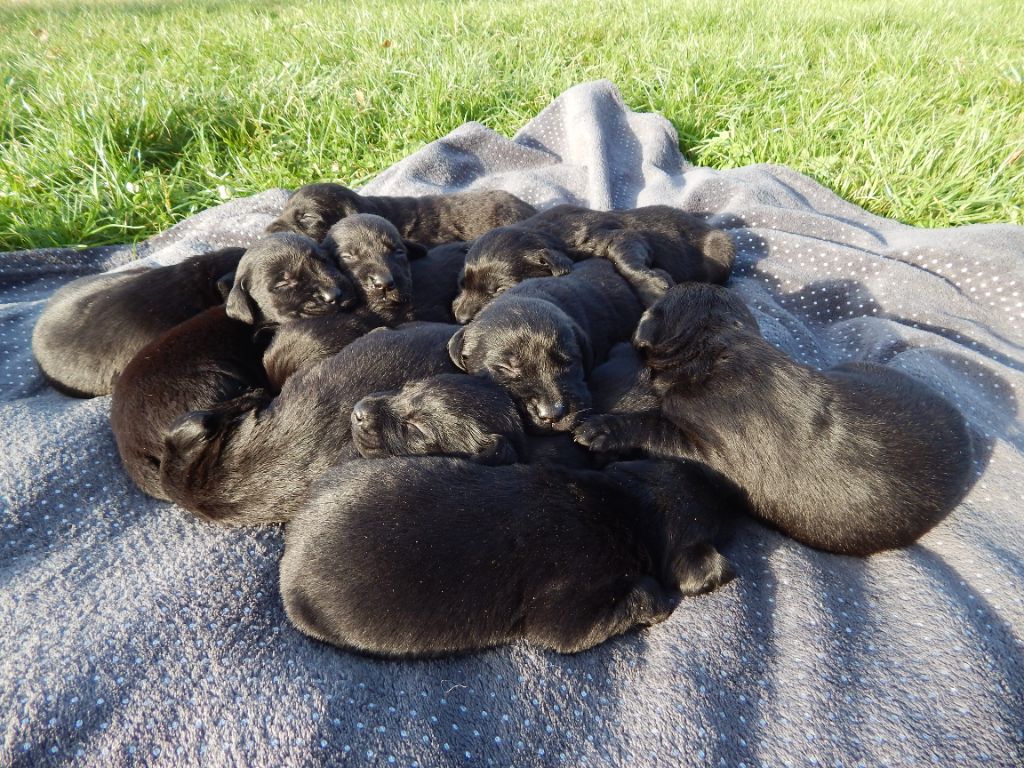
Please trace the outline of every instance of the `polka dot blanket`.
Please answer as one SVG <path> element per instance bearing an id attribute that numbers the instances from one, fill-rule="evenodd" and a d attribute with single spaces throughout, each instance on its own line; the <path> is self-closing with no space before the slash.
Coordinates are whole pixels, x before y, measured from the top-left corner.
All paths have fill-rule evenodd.
<path id="1" fill-rule="evenodd" d="M 815 552 L 753 522 L 745 522 L 727 551 L 740 577 L 712 595 L 685 600 L 665 624 L 619 638 L 577 656 L 559 656 L 522 645 L 428 662 L 386 662 L 355 656 L 312 641 L 289 626 L 278 597 L 279 528 L 224 530 L 136 491 L 120 466 L 108 421 L 109 397 L 76 401 L 46 385 L 29 352 L 32 326 L 53 289 L 81 275 L 137 263 L 167 264 L 214 246 L 251 243 L 281 208 L 287 193 L 279 189 L 212 208 L 137 246 L 11 253 L 0 256 L 0 702 L 0 765 L 95 765 L 642 766 L 1024 764 L 1024 438 L 1017 399 L 1024 393 L 1024 229 L 1002 224 L 929 231 L 874 217 L 786 167 L 758 166 L 721 171 L 692 166 L 679 155 L 677 135 L 663 116 L 630 112 L 611 83 L 599 82 L 572 87 L 510 139 L 470 122 L 385 171 L 363 191 L 380 194 L 418 194 L 501 187 L 541 207 L 567 201 L 606 209 L 665 203 L 712 215 L 735 236 L 740 256 L 730 285 L 751 305 L 767 339 L 804 363 L 823 368 L 848 360 L 880 361 L 926 381 L 963 409 L 979 449 L 973 486 L 961 505 L 915 546 L 862 560 Z"/>

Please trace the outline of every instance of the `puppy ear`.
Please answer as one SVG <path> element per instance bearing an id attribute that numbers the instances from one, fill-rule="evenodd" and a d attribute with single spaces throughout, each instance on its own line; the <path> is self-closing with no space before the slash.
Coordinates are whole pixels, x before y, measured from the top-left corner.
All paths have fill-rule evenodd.
<path id="1" fill-rule="evenodd" d="M 547 248 L 542 251 L 536 252 L 529 257 L 530 261 L 547 269 L 552 276 L 564 276 L 570 274 L 573 268 L 573 263 L 563 251 L 553 248 Z"/>
<path id="2" fill-rule="evenodd" d="M 502 435 L 491 433 L 484 436 L 480 444 L 480 448 L 474 456 L 475 460 L 482 464 L 493 466 L 518 463 L 519 458 L 513 445 L 507 438 Z"/>
<path id="3" fill-rule="evenodd" d="M 424 257 L 428 254 L 428 249 L 420 243 L 408 240 L 402 240 L 407 252 L 407 257 L 410 261 Z"/>
<path id="4" fill-rule="evenodd" d="M 675 558 L 672 564 L 673 574 L 679 581 L 679 588 L 683 595 L 697 595 L 712 591 L 732 580 L 736 574 L 730 563 L 711 544 L 698 544 L 682 550 Z"/>
<path id="5" fill-rule="evenodd" d="M 230 294 L 234 283 L 236 274 L 235 271 L 221 276 L 216 282 L 216 288 L 223 301 L 226 301 Z"/>
<path id="6" fill-rule="evenodd" d="M 228 317 L 250 325 L 256 324 L 256 307 L 249 294 L 244 279 L 236 279 L 228 295 L 225 307 Z"/>
<path id="7" fill-rule="evenodd" d="M 711 230 L 702 240 L 700 249 L 708 263 L 706 269 L 711 283 L 724 284 L 730 275 L 736 259 L 736 249 L 733 241 L 729 234 L 721 230 Z"/>
<path id="8" fill-rule="evenodd" d="M 447 346 L 449 355 L 454 365 L 465 373 L 467 370 L 463 357 L 464 338 L 465 328 L 460 328 L 451 338 Z"/>
<path id="9" fill-rule="evenodd" d="M 573 332 L 580 350 L 585 374 L 589 375 L 593 368 L 594 362 L 594 356 L 592 344 L 588 336 L 579 325 L 574 322 L 572 324 Z"/>

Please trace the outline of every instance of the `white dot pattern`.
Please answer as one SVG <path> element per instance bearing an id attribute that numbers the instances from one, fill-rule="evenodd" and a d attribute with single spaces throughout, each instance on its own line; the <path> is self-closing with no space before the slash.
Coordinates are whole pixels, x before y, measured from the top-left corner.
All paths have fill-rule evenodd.
<path id="1" fill-rule="evenodd" d="M 282 206 L 286 194 L 278 189 L 213 208 L 140 245 L 78 252 L 56 250 L 6 254 L 0 262 L 0 707 L 3 713 L 2 765 L 480 765 L 825 766 L 1024 764 L 1024 461 L 1019 401 L 1024 383 L 1024 229 L 995 225 L 924 231 L 872 216 L 785 167 L 761 166 L 722 171 L 691 167 L 678 155 L 676 134 L 661 116 L 630 113 L 611 84 L 598 82 L 571 88 L 510 140 L 470 123 L 383 172 L 365 191 L 406 195 L 498 186 L 540 206 L 569 201 L 607 208 L 663 203 L 709 214 L 735 236 L 740 255 L 732 285 L 751 304 L 767 338 L 807 365 L 826 367 L 847 360 L 878 360 L 926 381 L 960 407 L 972 427 L 978 452 L 976 483 L 961 506 L 915 547 L 863 560 L 821 554 L 747 521 L 726 551 L 741 577 L 718 593 L 685 601 L 667 623 L 574 657 L 558 657 L 521 645 L 443 661 L 386 663 L 353 656 L 309 640 L 287 625 L 277 592 L 280 529 L 221 530 L 135 491 L 119 464 L 107 420 L 110 399 L 76 400 L 57 395 L 43 382 L 30 353 L 31 330 L 46 298 L 68 279 L 106 269 L 170 263 L 211 247 L 251 242 Z"/>

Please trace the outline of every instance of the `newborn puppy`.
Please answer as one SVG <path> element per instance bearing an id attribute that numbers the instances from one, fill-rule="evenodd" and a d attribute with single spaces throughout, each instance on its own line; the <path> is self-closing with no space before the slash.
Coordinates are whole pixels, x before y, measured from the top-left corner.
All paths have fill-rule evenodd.
<path id="1" fill-rule="evenodd" d="M 381 324 L 396 325 L 413 319 L 413 282 L 410 260 L 425 257 L 428 251 L 424 247 L 401 238 L 396 228 L 384 218 L 371 214 L 356 214 L 340 220 L 332 226 L 321 245 L 327 252 L 335 255 L 336 259 L 352 278 L 362 304 L 381 319 Z"/>
<path id="2" fill-rule="evenodd" d="M 245 394 L 268 399 L 261 391 L 266 384 L 260 360 L 260 351 L 252 339 L 252 327 L 227 317 L 223 306 L 218 305 L 182 323 L 142 349 L 127 366 L 114 387 L 110 418 L 116 442 L 124 467 L 138 487 L 151 496 L 167 499 L 160 482 L 160 466 L 165 433 L 175 419 L 191 411 L 208 409 Z"/>
<path id="3" fill-rule="evenodd" d="M 541 460 L 582 468 L 591 466 L 585 450 L 575 445 L 567 434 L 547 436 L 527 436 L 521 419 L 510 396 L 499 386 L 488 379 L 460 374 L 444 374 L 406 384 L 401 389 L 373 394 L 360 400 L 352 411 L 352 436 L 357 449 L 364 458 L 379 458 L 389 456 L 446 455 L 494 465 Z"/>
<path id="4" fill-rule="evenodd" d="M 531 279 L 513 287 L 489 304 L 473 321 L 453 337 L 449 348 L 454 364 L 473 375 L 486 375 L 507 389 L 535 431 L 569 431 L 576 425 L 582 412 L 591 406 L 585 380 L 595 360 L 602 360 L 613 343 L 629 338 L 643 310 L 631 288 L 606 260 L 593 260 L 577 265 L 569 277 Z"/>
<path id="5" fill-rule="evenodd" d="M 297 372 L 337 353 L 354 341 L 384 324 L 376 313 L 364 312 L 361 308 L 353 312 L 342 312 L 316 317 L 302 318 L 277 327 L 263 355 L 263 364 L 271 390 L 276 393 L 280 391 L 285 381 Z"/>
<path id="6" fill-rule="evenodd" d="M 605 212 L 562 204 L 515 225 L 495 229 L 479 238 L 469 251 L 460 284 L 461 291 L 454 308 L 459 322 L 467 322 L 495 295 L 528 278 L 567 275 L 574 262 L 592 257 L 608 258 L 630 283 L 647 306 L 660 298 L 673 282 L 701 282 L 724 283 L 730 275 L 735 258 L 735 247 L 729 235 L 708 225 L 699 217 L 668 206 L 649 206 L 631 210 Z"/>
<path id="7" fill-rule="evenodd" d="M 667 619 L 683 596 L 711 592 L 733 576 L 728 563 L 711 545 L 732 513 L 735 498 L 697 465 L 678 462 L 634 462 L 612 466 L 605 472 L 573 470 L 548 464 L 489 467 L 444 456 L 355 461 L 333 469 L 315 485 L 310 500 L 287 527 L 279 584 L 288 617 L 301 632 L 349 650 L 385 657 L 424 657 L 476 650 L 521 640 L 562 653 L 577 653 L 634 628 L 652 625 Z"/>
<path id="8" fill-rule="evenodd" d="M 338 184 L 320 183 L 300 187 L 288 200 L 279 218 L 267 228 L 268 232 L 292 231 L 302 233 L 318 241 L 323 239 L 332 225 L 345 217 L 361 213 L 376 214 L 388 220 L 397 227 L 402 237 L 428 247 L 456 241 L 472 240 L 495 227 L 511 224 L 534 215 L 537 210 L 512 194 L 498 190 L 469 191 L 455 194 L 412 197 L 364 196 Z"/>
<path id="9" fill-rule="evenodd" d="M 192 257 L 172 266 L 140 269 L 82 277 L 59 289 L 49 300 L 34 329 L 32 341 L 33 352 L 45 377 L 61 392 L 78 397 L 90 397 L 109 394 L 117 377 L 138 351 L 178 324 L 217 304 L 223 303 L 231 278 L 246 249 L 231 247 Z"/>
<path id="10" fill-rule="evenodd" d="M 261 326 L 281 324 L 300 318 L 329 314 L 351 306 L 356 302 L 356 293 L 351 281 L 338 268 L 330 256 L 312 240 L 300 235 L 285 233 L 270 236 L 258 242 L 247 251 L 238 264 L 233 286 L 226 301 L 228 317 L 250 325 Z"/>
<path id="11" fill-rule="evenodd" d="M 919 381 L 882 365 L 852 362 L 821 372 L 800 365 L 764 340 L 752 315 L 739 298 L 724 288 L 694 284 L 677 286 L 645 314 L 633 340 L 645 361 L 661 408 L 644 413 L 594 416 L 576 430 L 577 440 L 595 450 L 640 448 L 654 455 L 697 459 L 730 478 L 747 492 L 756 515 L 801 542 L 831 552 L 862 556 L 914 542 L 954 507 L 965 492 L 971 473 L 971 446 L 964 419 L 954 407 Z"/>
<path id="12" fill-rule="evenodd" d="M 458 292 L 458 281 L 469 245 L 460 241 L 431 248 L 424 258 L 411 262 L 413 302 L 413 315 L 416 320 L 450 323 L 455 322 L 452 304 Z"/>
<path id="13" fill-rule="evenodd" d="M 398 329 L 381 329 L 355 340 L 337 354 L 298 372 L 284 383 L 280 394 L 265 407 L 237 407 L 233 405 L 188 414 L 177 421 L 165 437 L 161 476 L 162 487 L 174 502 L 208 519 L 229 524 L 286 522 L 300 507 L 313 480 L 330 466 L 357 456 L 350 434 L 351 411 L 356 402 L 372 392 L 398 388 L 408 381 L 453 371 L 445 346 L 457 327 L 438 324 L 418 323 Z"/>

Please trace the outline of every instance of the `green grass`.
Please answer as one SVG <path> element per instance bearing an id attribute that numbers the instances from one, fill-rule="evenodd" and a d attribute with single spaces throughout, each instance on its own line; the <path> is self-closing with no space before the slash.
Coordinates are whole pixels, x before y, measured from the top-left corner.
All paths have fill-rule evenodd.
<path id="1" fill-rule="evenodd" d="M 392 163 L 470 119 L 509 135 L 566 87 L 603 76 L 617 83 L 631 108 L 663 112 L 677 128 L 684 152 L 696 163 L 723 168 L 758 162 L 784 162 L 877 214 L 924 226 L 1024 220 L 1024 18 L 1017 0 L 910 0 L 906 3 L 788 0 L 637 2 L 386 2 L 169 2 L 17 3 L 0 8 L 0 250 L 56 245 L 125 242 L 143 238 L 223 199 L 316 180 L 337 180 L 358 186 Z"/>

